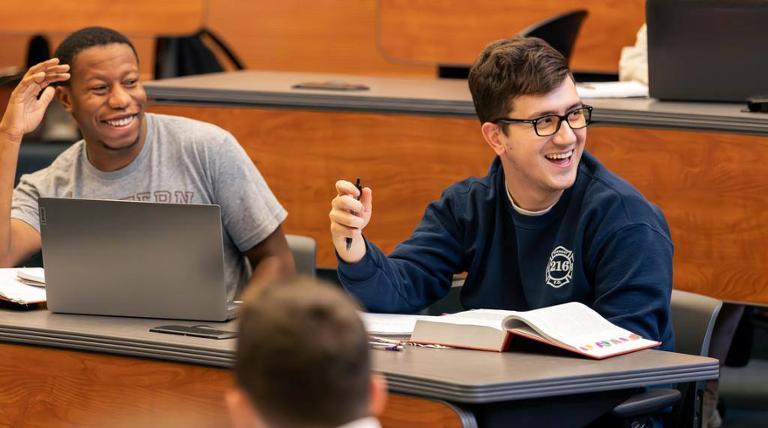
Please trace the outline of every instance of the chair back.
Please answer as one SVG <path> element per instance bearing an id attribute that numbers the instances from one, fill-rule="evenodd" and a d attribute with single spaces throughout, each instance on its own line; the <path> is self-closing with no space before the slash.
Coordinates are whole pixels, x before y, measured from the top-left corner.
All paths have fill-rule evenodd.
<path id="1" fill-rule="evenodd" d="M 722 304 L 720 300 L 694 293 L 673 289 L 671 299 L 672 324 L 675 336 L 676 352 L 702 356 L 709 356 L 710 342 Z M 682 397 L 673 410 L 665 419 L 666 426 L 697 427 L 701 425 L 701 407 L 703 400 L 703 382 L 697 382 L 697 385 L 685 384 L 678 384 L 677 389 L 681 392 Z"/>
<path id="2" fill-rule="evenodd" d="M 316 243 L 314 239 L 307 236 L 287 234 L 286 237 L 289 247 L 293 255 L 296 267 L 296 272 L 299 274 L 314 277 L 316 276 Z"/>
<path id="3" fill-rule="evenodd" d="M 711 337 L 719 313 L 722 306 L 722 301 L 709 297 L 689 292 L 678 290 L 673 290 L 671 300 L 672 322 L 675 335 L 676 352 L 694 355 L 708 356 Z"/>
<path id="4" fill-rule="evenodd" d="M 524 36 L 541 38 L 562 54 L 569 63 L 570 57 L 581 26 L 588 13 L 585 9 L 571 11 L 539 22 L 528 27 L 520 32 L 519 35 Z"/>
<path id="5" fill-rule="evenodd" d="M 541 38 L 562 54 L 569 64 L 572 50 L 582 23 L 588 14 L 587 10 L 579 9 L 549 18 L 531 25 L 522 30 L 518 35 L 523 36 Z M 438 77 L 443 78 L 450 78 L 467 79 L 470 67 L 466 65 L 449 65 L 439 64 L 437 70 Z"/>

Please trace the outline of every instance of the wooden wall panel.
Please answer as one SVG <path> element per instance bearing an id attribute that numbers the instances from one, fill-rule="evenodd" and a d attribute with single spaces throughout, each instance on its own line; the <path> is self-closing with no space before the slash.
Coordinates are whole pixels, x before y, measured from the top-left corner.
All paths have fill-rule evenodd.
<path id="1" fill-rule="evenodd" d="M 3 0 L 0 4 L 0 67 L 14 66 L 25 67 L 28 41 L 33 34 L 44 34 L 49 40 L 52 53 L 67 34 L 80 28 L 97 25 L 113 28 L 128 35 L 134 44 L 139 54 L 142 78 L 147 79 L 152 78 L 154 63 L 154 37 L 162 35 L 191 33 L 199 28 L 205 17 L 206 5 L 207 0 L 172 0 L 159 2 L 154 0 L 138 0 L 130 2 L 99 0 L 87 0 L 65 2 L 52 0 L 42 0 L 35 3 L 34 8 L 45 13 L 31 13 L 29 3 L 19 0 Z"/>
<path id="2" fill-rule="evenodd" d="M 318 262 L 320 266 L 335 267 L 336 261 L 330 239 L 328 214 L 336 180 L 361 178 L 363 184 L 373 189 L 374 213 L 366 234 L 387 253 L 411 233 L 429 202 L 438 198 L 442 189 L 454 182 L 472 175 L 483 175 L 494 155 L 482 139 L 477 121 L 457 118 L 365 113 L 348 113 L 238 108 L 208 108 L 173 106 L 155 106 L 150 110 L 196 118 L 217 124 L 232 132 L 244 147 L 289 213 L 285 226 L 287 232 L 312 236 L 318 243 Z"/>
<path id="3" fill-rule="evenodd" d="M 380 0 L 380 41 L 384 55 L 390 58 L 407 61 L 437 64 L 471 64 L 483 48 L 491 41 L 512 36 L 536 22 L 576 9 L 586 9 L 589 14 L 584 22 L 573 53 L 571 65 L 574 69 L 617 72 L 621 47 L 634 45 L 636 33 L 645 20 L 645 0 L 521 0 L 502 2 L 495 0 Z"/>
<path id="4" fill-rule="evenodd" d="M 190 32 L 205 24 L 229 44 L 249 69 L 346 73 L 374 75 L 435 75 L 434 67 L 396 64 L 387 60 L 381 55 L 376 42 L 376 0 L 321 0 L 310 2 L 299 0 L 288 0 L 279 2 L 234 0 L 195 0 L 193 4 L 208 3 L 199 11 L 199 16 L 189 24 L 188 19 L 169 28 L 167 23 L 151 19 L 141 23 L 148 28 L 136 28 L 135 14 L 121 13 L 110 14 L 106 9 L 102 18 L 87 19 L 83 17 L 65 24 L 74 28 L 84 25 L 112 25 L 119 29 L 124 29 L 137 45 L 142 61 L 143 78 L 150 78 L 154 63 L 152 34 L 147 34 L 149 29 L 155 28 L 157 33 Z M 0 24 L 0 66 L 23 65 L 28 37 L 7 30 Z M 27 34 L 56 32 L 63 25 L 55 14 L 30 14 L 25 12 L 24 16 L 33 18 L 37 26 L 31 26 Z M 20 0 L 3 0 L 4 7 L 10 11 L 28 6 Z M 75 14 L 80 6 L 76 2 L 60 3 L 59 7 Z M 58 45 L 61 35 L 55 33 L 52 39 L 52 49 Z M 102 0 L 89 0 L 88 3 L 102 3 L 110 5 L 116 2 Z M 166 3 L 141 0 L 161 7 Z M 123 18 L 127 19 L 125 24 L 117 25 Z M 187 0 L 175 0 L 174 4 Z"/>
<path id="5" fill-rule="evenodd" d="M 20 67 L 24 65 L 26 60 L 26 52 L 29 36 L 25 35 L 11 35 L 0 33 L 0 69 L 8 67 Z M 2 106 L 4 109 L 4 104 Z"/>
<path id="6" fill-rule="evenodd" d="M 235 108 L 214 108 L 155 106 L 154 111 L 179 114 L 213 122 L 232 131 L 246 149 L 289 212 L 286 228 L 288 232 L 313 236 L 318 242 L 318 262 L 320 266 L 335 266 L 335 260 L 328 236 L 330 201 L 334 194 L 333 184 L 337 178 L 353 179 L 357 176 L 374 189 L 374 213 L 366 234 L 386 252 L 408 236 L 420 218 L 427 203 L 439 197 L 440 192 L 451 183 L 472 175 L 483 175 L 493 155 L 483 141 L 476 120 L 410 115 L 343 113 Z M 662 208 L 669 223 L 675 247 L 675 287 L 728 300 L 768 303 L 768 280 L 762 273 L 767 254 L 762 248 L 768 240 L 768 150 L 768 138 L 737 134 L 596 126 L 590 128 L 588 147 L 604 164 L 636 186 L 648 199 Z"/>
<path id="7" fill-rule="evenodd" d="M 669 223 L 675 248 L 674 265 L 675 287 L 727 300 L 768 303 L 768 279 L 762 270 L 768 256 L 765 248 L 768 237 L 768 137 L 711 132 L 695 132 L 648 129 L 595 127 L 590 129 L 588 147 L 604 164 L 636 186 L 646 197 L 662 209 Z"/>
<path id="8" fill-rule="evenodd" d="M 4 111 L 7 104 L 10 96 L 12 92 L 13 88 L 5 86 L 6 87 L 0 87 L 0 111 Z"/>
<path id="9" fill-rule="evenodd" d="M 459 428 L 463 427 L 460 417 L 445 403 L 416 397 L 390 393 L 388 397 L 385 412 L 380 418 L 382 428 L 406 427 L 411 428 Z"/>
<path id="10" fill-rule="evenodd" d="M 59 0 L 37 0 L 33 3 L 19 0 L 4 0 L 0 5 L 0 32 L 8 34 L 27 34 L 34 32 L 65 34 L 83 27 L 97 25 L 109 27 L 128 34 L 139 35 L 174 34 L 191 32 L 198 28 L 204 16 L 206 0 L 133 0 L 129 2 L 120 1 L 92 0 L 63 1 Z"/>
<path id="11" fill-rule="evenodd" d="M 2 43 L 9 38 L 0 34 L 0 66 L 6 65 L 20 67 L 24 66 L 26 62 L 26 52 L 28 41 L 26 37 L 14 36 L 9 37 L 14 43 Z M 152 80 L 155 61 L 154 59 L 155 43 L 154 38 L 141 36 L 130 37 L 139 55 L 139 66 L 142 80 Z M 62 34 L 48 35 L 52 55 L 66 35 Z M 5 102 L 0 103 L 0 111 L 4 111 L 5 107 Z M 11 51 L 3 52 L 3 46 L 8 46 Z"/>
<path id="12" fill-rule="evenodd" d="M 28 36 L 37 32 L 53 34 L 59 40 L 64 32 L 87 25 L 109 25 L 127 32 L 138 46 L 142 60 L 144 77 L 148 78 L 152 69 L 152 35 L 189 32 L 201 25 L 207 25 L 231 45 L 249 69 L 343 73 L 374 75 L 403 75 L 430 76 L 436 74 L 433 65 L 416 65 L 412 60 L 429 61 L 437 54 L 463 63 L 472 61 L 486 43 L 494 39 L 509 36 L 530 24 L 560 11 L 578 7 L 588 8 L 592 14 L 586 21 L 576 48 L 572 64 L 575 69 L 613 71 L 617 69 L 620 47 L 634 43 L 634 35 L 644 18 L 643 0 L 519 0 L 514 2 L 410 0 L 320 0 L 316 1 L 286 0 L 278 2 L 235 0 L 175 0 L 169 3 L 145 0 L 129 3 L 100 0 L 80 2 L 53 2 L 51 8 L 36 4 L 35 8 L 47 13 L 28 13 L 28 4 L 20 0 L 3 0 L 0 11 L 0 66 L 23 65 Z M 377 30 L 378 3 L 382 8 L 382 35 Z M 438 44 L 434 45 L 435 31 L 446 26 L 454 29 L 438 33 Z M 424 51 L 424 41 L 429 41 L 436 52 Z M 452 34 L 460 36 L 447 43 L 442 38 Z M 151 7 L 154 12 L 145 15 L 140 11 Z"/>
<path id="13" fill-rule="evenodd" d="M 210 10 L 207 20 L 208 25 L 230 43 L 249 69 L 325 72 L 378 75 L 434 75 L 434 68 L 430 67 L 396 64 L 388 61 L 381 55 L 376 42 L 376 0 L 328 0 L 310 1 L 296 0 L 272 1 L 210 0 Z"/>
<path id="14" fill-rule="evenodd" d="M 19 428 L 47 427 L 52 428 L 106 427 L 125 428 L 152 427 L 183 428 L 222 428 L 231 426 L 224 400 L 225 391 L 233 384 L 232 372 L 228 369 L 131 357 L 22 345 L 0 343 L 0 426 Z M 384 428 L 406 427 L 415 428 L 441 427 L 456 428 L 461 426 L 459 416 L 443 402 L 391 393 L 381 421 Z"/>
<path id="15" fill-rule="evenodd" d="M 0 426 L 17 427 L 128 427 L 151 426 L 176 427 L 223 427 L 229 425 L 224 400 L 224 392 L 232 383 L 230 372 L 224 369 L 194 365 L 39 347 L 0 343 L 0 403 Z"/>

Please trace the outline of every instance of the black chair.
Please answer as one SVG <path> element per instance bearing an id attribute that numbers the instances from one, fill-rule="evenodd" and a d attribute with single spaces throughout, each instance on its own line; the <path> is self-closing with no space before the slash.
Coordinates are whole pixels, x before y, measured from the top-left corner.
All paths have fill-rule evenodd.
<path id="1" fill-rule="evenodd" d="M 623 421 L 624 426 L 640 426 L 652 416 L 664 418 L 665 426 L 676 427 L 701 427 L 701 407 L 704 381 L 694 383 L 679 384 L 676 389 L 652 389 L 636 395 L 614 408 L 612 416 Z M 720 300 L 697 294 L 673 289 L 671 300 L 672 320 L 676 346 L 676 352 L 709 357 L 710 342 L 722 304 Z M 663 410 L 674 404 L 671 413 L 663 414 Z"/>
<path id="2" fill-rule="evenodd" d="M 574 10 L 536 23 L 526 28 L 517 34 L 521 36 L 534 37 L 541 38 L 557 50 L 570 62 L 571 54 L 581 26 L 588 13 L 586 10 Z M 438 77 L 443 78 L 460 78 L 467 79 L 469 71 L 469 66 L 448 66 L 438 65 Z"/>
<path id="3" fill-rule="evenodd" d="M 576 10 L 542 21 L 527 28 L 520 32 L 520 35 L 541 38 L 562 54 L 570 63 L 570 57 L 582 24 L 588 13 L 586 10 Z"/>
<path id="4" fill-rule="evenodd" d="M 307 236 L 286 234 L 286 239 L 293 255 L 297 273 L 303 275 L 314 277 L 316 276 L 316 243 L 314 239 Z"/>
<path id="5" fill-rule="evenodd" d="M 155 41 L 155 59 L 154 78 L 158 79 L 219 72 L 226 70 L 222 60 L 236 70 L 242 70 L 246 67 L 229 45 L 217 35 L 205 27 L 192 34 L 178 37 L 157 37 Z"/>

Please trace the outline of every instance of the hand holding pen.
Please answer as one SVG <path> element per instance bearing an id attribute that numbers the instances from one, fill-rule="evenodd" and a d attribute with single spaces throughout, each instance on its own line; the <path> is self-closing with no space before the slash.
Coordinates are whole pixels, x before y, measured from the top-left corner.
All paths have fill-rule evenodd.
<path id="1" fill-rule="evenodd" d="M 359 177 L 356 184 L 340 179 L 336 184 L 337 195 L 332 201 L 332 208 L 329 215 L 331 223 L 331 233 L 334 245 L 340 258 L 349 263 L 354 263 L 362 259 L 366 251 L 365 244 L 362 238 L 362 230 L 370 221 L 372 209 L 372 192 L 370 188 L 361 187 Z"/>
<path id="2" fill-rule="evenodd" d="M 356 180 L 355 187 L 358 191 L 358 195 L 356 199 L 358 199 L 359 200 L 362 195 L 362 188 L 360 183 L 360 179 L 359 176 Z M 346 251 L 348 252 L 351 250 L 351 246 L 353 241 L 352 238 L 348 237 L 345 240 Z"/>

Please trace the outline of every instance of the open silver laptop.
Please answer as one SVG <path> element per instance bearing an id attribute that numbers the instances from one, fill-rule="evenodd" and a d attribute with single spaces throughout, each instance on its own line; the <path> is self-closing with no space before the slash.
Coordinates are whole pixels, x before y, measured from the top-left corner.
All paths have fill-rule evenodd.
<path id="1" fill-rule="evenodd" d="M 190 205 L 104 200 L 39 198 L 39 207 L 48 307 L 52 312 L 216 321 L 228 320 L 234 316 L 235 306 L 227 304 L 220 209 L 218 205 Z"/>

